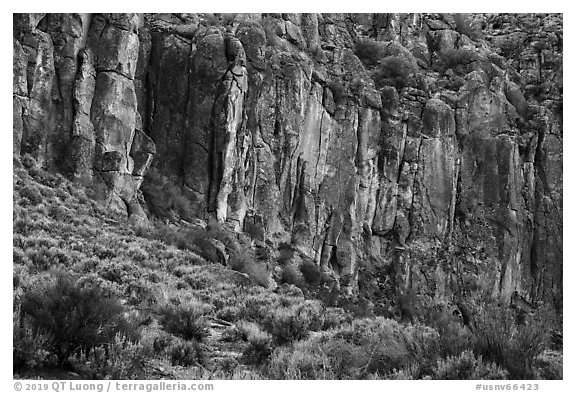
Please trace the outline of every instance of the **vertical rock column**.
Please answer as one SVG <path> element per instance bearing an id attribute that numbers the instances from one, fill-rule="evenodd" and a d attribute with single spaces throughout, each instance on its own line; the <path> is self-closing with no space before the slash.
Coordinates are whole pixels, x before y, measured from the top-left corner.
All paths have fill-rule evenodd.
<path id="1" fill-rule="evenodd" d="M 102 14 L 94 17 L 89 31 L 88 48 L 93 52 L 96 75 L 95 85 L 90 114 L 91 121 L 94 127 L 95 142 L 94 159 L 94 173 L 98 179 L 105 184 L 108 190 L 107 200 L 111 208 L 125 212 L 135 198 L 139 183 L 132 175 L 134 164 L 130 153 L 136 127 L 137 105 L 134 82 L 139 46 L 137 31 L 140 17 L 136 14 Z"/>
<path id="2" fill-rule="evenodd" d="M 263 71 L 266 67 L 265 57 L 266 49 L 266 34 L 259 22 L 249 20 L 241 23 L 236 30 L 236 37 L 241 41 L 247 57 L 247 70 L 249 89 L 245 98 L 246 126 L 247 131 L 251 138 L 250 151 L 246 176 L 248 187 L 246 191 L 247 213 L 245 220 L 245 230 L 249 230 L 261 239 L 274 234 L 284 233 L 284 228 L 279 218 L 279 212 L 282 206 L 277 176 L 278 169 L 281 163 L 274 158 L 278 151 L 278 144 L 274 138 L 274 133 L 276 121 L 277 103 L 273 86 Z"/>
<path id="3" fill-rule="evenodd" d="M 214 107 L 213 132 L 212 168 L 210 198 L 214 198 L 217 221 L 224 222 L 228 218 L 236 221 L 238 230 L 243 227 L 243 221 L 246 214 L 246 204 L 243 190 L 244 184 L 243 178 L 244 172 L 242 156 L 247 150 L 243 145 L 244 139 L 249 140 L 240 134 L 245 130 L 244 119 L 244 100 L 248 87 L 248 79 L 246 69 L 246 56 L 241 42 L 230 34 L 225 37 L 226 55 L 230 65 L 223 77 Z M 235 206 L 229 206 L 229 198 L 234 188 Z"/>
<path id="4" fill-rule="evenodd" d="M 426 237 L 442 241 L 447 237 L 452 219 L 451 215 L 453 200 L 453 196 L 456 186 L 455 175 L 457 156 L 457 150 L 455 144 L 455 126 L 454 111 L 443 101 L 436 99 L 431 99 L 426 104 L 423 111 L 423 124 L 422 133 L 423 137 L 420 143 L 418 158 L 418 165 L 415 180 L 414 195 L 414 202 L 411 213 L 411 219 L 412 235 L 419 237 Z"/>
<path id="5" fill-rule="evenodd" d="M 26 72 L 27 62 L 26 55 L 19 41 L 13 38 L 13 155 L 20 155 L 21 144 L 23 135 L 23 116 L 26 110 L 28 103 L 27 83 Z"/>
<path id="6" fill-rule="evenodd" d="M 183 161 L 181 168 L 185 186 L 191 190 L 194 207 L 200 212 L 209 212 L 213 215 L 216 211 L 216 198 L 219 188 L 218 176 L 214 176 L 213 164 L 217 164 L 214 157 L 216 140 L 213 139 L 217 126 L 222 124 L 217 119 L 220 115 L 216 101 L 220 102 L 221 108 L 224 108 L 220 89 L 223 79 L 230 65 L 227 59 L 225 41 L 221 31 L 213 27 L 209 27 L 199 33 L 195 40 L 195 50 L 191 52 L 186 116 L 184 142 Z"/>
<path id="7" fill-rule="evenodd" d="M 154 140 L 157 148 L 157 158 L 154 163 L 154 167 L 165 175 L 172 177 L 182 176 L 185 159 L 186 144 L 188 139 L 187 134 L 187 115 L 189 100 L 194 96 L 190 94 L 190 67 L 192 46 L 190 41 L 174 34 L 150 29 L 150 42 L 149 65 L 144 64 L 143 59 L 139 57 L 140 70 L 137 70 L 136 86 L 140 85 L 144 80 L 148 81 L 146 88 L 147 96 L 139 95 L 139 109 L 142 116 L 144 128 L 149 136 Z M 148 66 L 146 78 L 142 68 Z M 141 50 L 141 57 L 145 52 L 144 46 Z M 148 45 L 144 40 L 140 45 Z M 190 183 L 196 188 L 195 181 Z"/>
<path id="8" fill-rule="evenodd" d="M 557 310 L 562 310 L 563 288 L 562 280 L 563 274 L 563 229 L 562 225 L 563 197 L 562 169 L 563 157 L 562 130 L 559 121 L 547 110 L 541 108 L 539 113 L 535 116 L 535 123 L 539 123 L 538 135 L 538 143 L 535 156 L 535 182 L 533 225 L 534 230 L 530 252 L 530 270 L 532 282 L 532 290 L 529 297 L 533 300 L 542 300 L 554 304 Z"/>
<path id="9" fill-rule="evenodd" d="M 493 283 L 493 294 L 499 296 L 501 303 L 509 302 L 513 293 L 520 288 L 522 264 L 521 256 L 526 210 L 522 192 L 525 176 L 522 165 L 515 130 L 508 119 L 517 115 L 516 111 L 508 101 L 501 89 L 490 90 L 484 86 L 478 85 L 472 89 L 474 78 L 478 79 L 477 72 L 472 72 L 467 76 L 468 82 L 459 100 L 457 112 L 458 138 L 462 146 L 462 166 L 460 177 L 458 201 L 456 206 L 459 244 L 463 247 L 465 260 L 485 260 L 498 274 L 492 275 Z"/>
<path id="10" fill-rule="evenodd" d="M 86 44 L 88 30 L 91 20 L 91 14 L 47 14 L 37 27 L 50 35 L 53 46 L 54 67 L 55 71 L 52 99 L 52 120 L 55 125 L 48 136 L 47 155 L 49 157 L 50 165 L 56 169 L 67 173 L 74 169 L 70 161 L 70 156 L 76 153 L 71 147 L 71 140 L 72 136 L 70 131 L 73 127 L 73 122 L 75 115 L 75 99 L 74 94 L 76 89 L 75 84 L 77 80 L 78 68 L 81 63 L 78 60 L 80 51 Z"/>
<path id="11" fill-rule="evenodd" d="M 94 94 L 96 78 L 93 55 L 91 50 L 85 49 L 78 54 L 79 63 L 79 67 L 74 86 L 73 101 L 75 114 L 72 126 L 71 152 L 70 155 L 72 166 L 72 172 L 76 178 L 87 180 L 92 180 L 95 143 L 94 127 L 91 121 L 90 116 L 92 101 Z"/>
<path id="12" fill-rule="evenodd" d="M 22 46 L 27 63 L 26 72 L 27 93 L 28 99 L 27 109 L 22 114 L 22 135 L 20 149 L 21 154 L 29 154 L 42 164 L 46 163 L 50 158 L 48 154 L 48 137 L 53 134 L 56 125 L 53 110 L 53 90 L 55 82 L 54 47 L 49 34 L 37 28 L 44 16 L 43 14 L 14 14 L 14 23 L 18 40 Z M 15 56 L 20 54 L 19 50 L 15 50 Z"/>
<path id="13" fill-rule="evenodd" d="M 74 153 L 73 142 L 71 146 L 71 131 L 73 127 L 74 113 L 77 108 L 74 95 L 79 52 L 86 42 L 87 28 L 90 22 L 90 14 L 14 14 L 15 36 L 21 45 L 16 45 L 14 50 L 15 60 L 22 59 L 22 49 L 27 59 L 25 80 L 27 88 L 17 94 L 19 98 L 14 100 L 14 104 L 23 103 L 21 94 L 28 95 L 28 110 L 21 114 L 23 120 L 14 122 L 17 129 L 22 122 L 22 139 L 16 138 L 23 142 L 16 151 L 30 154 L 46 167 L 67 173 L 75 169 L 70 167 L 70 155 Z M 15 75 L 19 73 L 21 66 L 15 63 Z"/>

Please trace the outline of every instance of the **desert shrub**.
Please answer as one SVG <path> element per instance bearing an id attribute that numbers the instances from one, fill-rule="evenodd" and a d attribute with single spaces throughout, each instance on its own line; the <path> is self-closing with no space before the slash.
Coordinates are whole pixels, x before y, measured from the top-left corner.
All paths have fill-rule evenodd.
<path id="1" fill-rule="evenodd" d="M 24 165 L 28 170 L 29 175 L 37 182 L 45 186 L 53 188 L 61 187 L 66 188 L 70 187 L 70 183 L 67 184 L 64 177 L 60 174 L 53 173 L 46 170 L 36 161 L 35 162 L 33 158 L 29 165 L 25 160 L 22 161 Z"/>
<path id="2" fill-rule="evenodd" d="M 248 341 L 249 336 L 257 335 L 263 332 L 263 331 L 257 323 L 245 320 L 239 320 L 226 334 L 229 341 Z"/>
<path id="3" fill-rule="evenodd" d="M 216 313 L 216 317 L 229 322 L 233 322 L 239 320 L 245 312 L 244 306 L 240 305 L 234 304 L 232 305 L 226 305 L 219 309 Z"/>
<path id="4" fill-rule="evenodd" d="M 558 329 L 558 327 L 552 329 L 550 333 L 550 348 L 556 350 L 562 350 L 563 346 L 563 330 L 561 325 Z"/>
<path id="5" fill-rule="evenodd" d="M 448 49 L 441 52 L 439 57 L 441 62 L 441 65 L 444 70 L 453 69 L 457 70 L 461 66 L 465 66 L 471 63 L 477 59 L 477 55 L 473 50 L 465 48 L 460 48 L 456 49 Z"/>
<path id="6" fill-rule="evenodd" d="M 194 277 L 194 269 L 193 269 L 189 266 L 184 266 L 180 265 L 174 267 L 171 272 L 173 275 L 179 278 L 183 278 L 188 276 L 193 277 Z M 201 288 L 196 288 L 199 289 Z"/>
<path id="7" fill-rule="evenodd" d="M 354 365 L 358 371 L 383 374 L 402 367 L 408 360 L 408 352 L 406 349 L 401 325 L 394 321 L 382 318 L 368 319 L 354 320 L 350 326 L 340 330 L 333 337 L 342 339 L 355 346 L 361 348 L 361 352 L 365 355 L 361 358 L 361 362 Z"/>
<path id="8" fill-rule="evenodd" d="M 217 225 L 212 225 L 206 230 L 199 228 L 183 228 L 172 225 L 156 222 L 154 233 L 142 234 L 145 236 L 151 238 L 159 239 L 166 243 L 176 246 L 178 249 L 190 251 L 199 255 L 188 254 L 187 258 L 191 264 L 204 264 L 204 259 L 213 263 L 224 263 L 219 248 L 229 256 L 229 262 L 235 270 L 244 272 L 254 277 L 256 281 L 260 283 L 267 282 L 265 268 L 260 265 L 256 265 L 254 261 L 256 260 L 253 250 L 248 244 L 240 244 L 236 234 Z"/>
<path id="9" fill-rule="evenodd" d="M 142 345 L 142 352 L 148 357 L 164 356 L 169 347 L 176 338 L 172 335 L 162 330 L 158 324 L 153 323 L 149 326 L 143 327 L 139 343 Z"/>
<path id="10" fill-rule="evenodd" d="M 207 305 L 197 301 L 191 301 L 184 304 L 176 304 L 169 302 L 160 305 L 158 309 L 159 321 L 165 331 L 187 340 L 193 340 L 201 341 L 208 333 L 206 323 L 201 317 L 207 313 L 211 308 Z"/>
<path id="11" fill-rule="evenodd" d="M 308 321 L 304 320 L 298 315 L 294 315 L 291 310 L 283 309 L 275 311 L 273 315 L 268 315 L 263 324 L 268 331 L 273 335 L 277 343 L 281 345 L 300 340 L 307 337 L 309 333 L 309 328 Z"/>
<path id="12" fill-rule="evenodd" d="M 241 250 L 245 247 L 249 246 L 249 239 L 245 236 L 244 236 L 224 227 L 222 223 L 216 222 L 210 222 L 207 228 L 207 236 L 211 239 L 215 239 L 219 241 L 224 244 L 226 248 L 229 253 L 233 253 L 237 252 Z"/>
<path id="13" fill-rule="evenodd" d="M 150 256 L 147 251 L 137 246 L 130 246 L 127 251 L 127 256 L 131 258 L 133 260 L 137 262 L 142 262 L 150 258 Z"/>
<path id="14" fill-rule="evenodd" d="M 482 305 L 474 320 L 474 338 L 473 347 L 476 354 L 505 368 L 509 372 L 511 379 L 527 379 L 535 377 L 533 368 L 536 358 L 546 349 L 551 322 L 550 316 L 543 312 L 538 313 L 531 317 L 524 324 L 519 324 L 512 310 L 492 304 Z"/>
<path id="15" fill-rule="evenodd" d="M 33 230 L 36 223 L 31 220 L 30 217 L 26 216 L 20 218 L 16 218 L 16 215 L 15 218 L 13 222 L 13 233 L 16 234 L 27 234 Z"/>
<path id="16" fill-rule="evenodd" d="M 150 168 L 146 173 L 141 188 L 146 203 L 151 213 L 157 217 L 175 220 L 182 218 L 186 220 L 191 220 L 194 209 L 189 199 L 185 196 L 183 188 L 154 168 Z"/>
<path id="17" fill-rule="evenodd" d="M 102 260 L 103 259 L 109 259 L 113 258 L 116 254 L 115 250 L 109 246 L 111 245 L 109 244 L 103 244 L 97 243 L 93 245 L 93 249 L 92 251 L 95 256 Z"/>
<path id="18" fill-rule="evenodd" d="M 375 41 L 371 39 L 358 39 L 355 44 L 355 54 L 365 65 L 369 67 L 373 67 L 377 65 L 380 60 L 384 57 L 384 48 L 382 43 Z"/>
<path id="19" fill-rule="evenodd" d="M 193 274 L 186 274 L 183 278 L 183 279 L 192 289 L 196 290 L 200 290 L 205 288 L 211 284 L 210 280 L 209 280 L 205 277 L 200 276 Z"/>
<path id="20" fill-rule="evenodd" d="M 274 311 L 277 306 L 274 301 L 274 298 L 270 296 L 264 296 L 257 294 L 255 295 L 249 295 L 245 297 L 242 303 L 243 308 L 242 311 L 242 318 L 252 321 L 259 320 L 263 319 L 267 314 Z"/>
<path id="21" fill-rule="evenodd" d="M 266 369 L 268 376 L 273 379 L 358 379 L 366 376 L 365 367 L 367 363 L 366 358 L 371 354 L 366 354 L 363 349 L 341 338 L 333 338 L 328 334 L 295 343 L 293 347 L 278 347 L 273 353 Z"/>
<path id="22" fill-rule="evenodd" d="M 297 287 L 303 289 L 307 287 L 306 281 L 304 279 L 302 275 L 297 268 L 293 265 L 287 265 L 282 267 L 280 279 L 280 282 L 283 283 L 295 285 Z"/>
<path id="23" fill-rule="evenodd" d="M 334 291 L 335 299 L 334 304 L 343 309 L 347 312 L 351 314 L 356 318 L 361 318 L 374 317 L 374 314 L 372 310 L 373 306 L 372 302 L 368 299 L 364 297 L 359 297 L 356 299 L 337 291 Z"/>
<path id="24" fill-rule="evenodd" d="M 95 368 L 93 370 L 98 378 L 107 379 L 123 380 L 128 379 L 143 379 L 145 375 L 146 356 L 143 351 L 143 346 L 130 340 L 121 334 L 117 334 L 113 342 L 107 349 L 106 355 L 101 351 L 95 350 L 89 360 L 94 360 L 89 363 Z"/>
<path id="25" fill-rule="evenodd" d="M 60 204 L 53 204 L 48 208 L 48 212 L 49 216 L 58 221 L 62 221 L 67 222 L 71 220 L 72 219 L 72 215 L 71 210 Z"/>
<path id="26" fill-rule="evenodd" d="M 312 262 L 308 261 L 304 261 L 299 267 L 300 271 L 302 274 L 304 279 L 308 284 L 313 286 L 322 284 L 325 280 L 321 270 L 319 266 Z"/>
<path id="27" fill-rule="evenodd" d="M 187 241 L 194 245 L 199 251 L 202 257 L 208 261 L 214 263 L 225 263 L 218 251 L 218 243 L 219 241 L 228 254 L 230 249 L 222 242 L 213 236 L 208 231 L 200 230 L 188 230 L 186 235 Z"/>
<path id="28" fill-rule="evenodd" d="M 350 323 L 352 319 L 352 315 L 344 310 L 340 308 L 332 307 L 327 307 L 324 311 L 323 319 L 324 317 L 323 323 L 322 330 L 328 330 L 334 328 L 339 327 L 346 323 Z"/>
<path id="29" fill-rule="evenodd" d="M 306 338 L 309 334 L 310 330 L 320 330 L 324 323 L 323 312 L 321 306 L 318 302 L 310 301 L 305 301 L 304 303 L 285 308 L 276 309 L 270 314 L 266 315 L 262 324 L 267 331 L 273 336 L 277 343 L 281 345 Z"/>
<path id="30" fill-rule="evenodd" d="M 434 379 L 445 380 L 498 380 L 507 379 L 508 373 L 497 365 L 492 363 L 484 363 L 481 357 L 476 358 L 471 350 L 466 350 L 456 357 L 450 357 L 438 361 L 437 366 L 434 371 Z"/>
<path id="31" fill-rule="evenodd" d="M 187 284 L 184 280 L 180 280 L 176 282 L 176 289 L 180 290 L 184 290 L 188 288 L 189 288 L 189 284 Z"/>
<path id="32" fill-rule="evenodd" d="M 67 267 L 71 265 L 73 261 L 68 252 L 57 247 L 48 247 L 37 245 L 36 248 L 29 248 L 25 251 L 25 255 L 32 263 L 37 271 L 45 271 L 52 267 Z"/>
<path id="33" fill-rule="evenodd" d="M 363 373 L 383 375 L 390 373 L 393 369 L 399 369 L 415 361 L 421 363 L 434 356 L 437 337 L 437 333 L 432 329 L 422 326 L 404 326 L 390 319 L 378 317 L 371 319 L 354 320 L 349 327 L 342 328 L 333 337 L 341 338 L 361 349 L 363 354 L 362 363 L 356 365 L 358 373 Z"/>
<path id="34" fill-rule="evenodd" d="M 233 270 L 248 274 L 251 279 L 259 285 L 264 287 L 268 287 L 270 280 L 270 275 L 265 264 L 256 262 L 256 257 L 252 249 L 245 249 L 242 251 L 237 251 L 231 256 L 229 264 Z"/>
<path id="35" fill-rule="evenodd" d="M 385 376 L 396 370 L 427 360 L 428 352 L 435 340 L 433 329 L 421 327 L 407 328 L 392 320 L 381 318 L 370 319 L 355 320 L 350 324 L 346 324 L 337 329 L 327 331 L 295 343 L 291 348 L 280 347 L 275 350 L 266 369 L 271 378 L 319 379 L 360 379 Z M 431 336 L 426 339 L 419 338 L 418 335 Z"/>
<path id="36" fill-rule="evenodd" d="M 166 351 L 171 361 L 172 365 L 189 366 L 202 364 L 204 358 L 204 354 L 201 345 L 196 340 L 186 341 L 177 339 L 170 343 Z"/>
<path id="37" fill-rule="evenodd" d="M 13 316 L 13 371 L 16 372 L 22 369 L 29 368 L 33 368 L 41 366 L 47 361 L 50 355 L 51 338 L 48 334 L 35 330 L 32 326 L 29 316 L 21 316 L 19 306 Z"/>
<path id="38" fill-rule="evenodd" d="M 279 265 L 284 266 L 285 266 L 291 263 L 291 262 L 294 258 L 296 252 L 292 247 L 292 246 L 286 243 L 281 243 L 278 248 L 279 250 L 279 255 L 277 261 Z"/>
<path id="39" fill-rule="evenodd" d="M 329 366 L 329 358 L 322 350 L 317 338 L 298 342 L 291 348 L 285 347 L 279 347 L 275 349 L 265 370 L 265 375 L 271 379 L 337 379 L 337 377 L 332 371 Z"/>
<path id="40" fill-rule="evenodd" d="M 18 190 L 21 198 L 26 198 L 31 205 L 36 205 L 40 204 L 43 200 L 42 194 L 38 188 L 32 185 L 25 185 L 19 188 L 21 189 Z"/>
<path id="41" fill-rule="evenodd" d="M 549 350 L 545 350 L 535 359 L 534 364 L 534 375 L 537 379 L 552 380 L 559 380 L 563 379 L 563 356 L 561 352 Z"/>
<path id="42" fill-rule="evenodd" d="M 77 355 L 82 351 L 86 353 L 92 348 L 111 343 L 117 333 L 122 333 L 131 338 L 136 337 L 136 332 L 124 317 L 124 308 L 118 300 L 101 288 L 78 282 L 75 277 L 70 274 L 59 271 L 53 271 L 47 280 L 41 280 L 25 289 L 21 302 L 22 313 L 30 317 L 31 324 L 36 331 L 49 335 L 51 339 L 49 349 L 57 358 L 59 364 L 63 364 L 71 355 Z"/>
<path id="43" fill-rule="evenodd" d="M 204 256 L 204 252 L 200 246 L 198 246 L 199 243 L 203 245 L 201 242 L 202 237 L 206 237 L 204 231 L 193 229 L 189 229 L 178 227 L 173 225 L 156 222 L 153 230 L 146 234 L 144 236 L 150 239 L 158 239 L 166 243 L 174 246 L 181 250 L 186 250 L 195 252 Z"/>
<path id="44" fill-rule="evenodd" d="M 114 260 L 107 262 L 101 263 L 99 266 L 99 275 L 104 279 L 118 284 L 122 284 L 126 281 L 128 281 L 134 278 L 136 273 L 135 266 L 129 263 Z"/>
<path id="45" fill-rule="evenodd" d="M 25 154 L 20 156 L 20 161 L 23 167 L 27 169 L 30 169 L 38 165 L 37 161 L 29 154 L 27 153 Z"/>
<path id="46" fill-rule="evenodd" d="M 55 197 L 56 197 L 56 194 L 53 188 L 45 186 L 40 186 L 39 189 L 40 192 L 43 197 L 44 200 L 47 201 L 52 202 L 57 201 Z"/>
<path id="47" fill-rule="evenodd" d="M 295 343 L 290 349 L 282 347 L 277 348 L 272 355 L 267 370 L 271 378 L 340 379 L 360 379 L 385 376 L 397 370 L 409 367 L 413 364 L 418 364 L 418 378 L 431 372 L 432 367 L 421 367 L 420 363 L 430 363 L 436 352 L 437 333 L 432 329 L 421 326 L 407 327 L 387 318 L 378 318 L 355 320 L 336 329 L 327 331 Z"/>
<path id="48" fill-rule="evenodd" d="M 365 353 L 366 348 L 357 345 L 343 338 L 337 337 L 328 341 L 322 345 L 322 350 L 328 358 L 328 363 L 332 372 L 340 379 L 348 379 L 365 378 L 365 372 L 371 364 L 371 358 L 375 352 Z"/>
<path id="49" fill-rule="evenodd" d="M 27 256 L 25 254 L 24 250 L 20 247 L 14 244 L 13 249 L 13 261 L 15 265 L 29 265 L 31 262 Z"/>
<path id="50" fill-rule="evenodd" d="M 265 287 L 269 286 L 270 276 L 266 265 L 257 262 L 257 258 L 253 249 L 247 240 L 230 231 L 223 228 L 218 224 L 214 223 L 209 226 L 208 230 L 196 229 L 191 229 L 187 231 L 186 240 L 200 250 L 202 256 L 207 260 L 215 263 L 222 262 L 218 251 L 216 245 L 221 243 L 229 257 L 228 264 L 233 270 L 248 274 L 251 279 L 258 284 Z"/>
<path id="51" fill-rule="evenodd" d="M 480 25 L 475 21 L 467 14 L 463 13 L 457 13 L 453 15 L 454 21 L 456 25 L 456 31 L 467 36 L 473 40 L 477 40 L 481 38 L 482 32 Z"/>
<path id="52" fill-rule="evenodd" d="M 254 323 L 244 323 L 238 323 L 239 334 L 243 340 L 247 341 L 248 344 L 244 350 L 242 358 L 245 363 L 258 365 L 267 361 L 271 355 L 274 348 L 272 335 L 260 329 L 258 325 Z"/>
<path id="53" fill-rule="evenodd" d="M 466 349 L 471 348 L 473 340 L 473 334 L 460 318 L 455 306 L 445 300 L 426 297 L 419 297 L 419 320 L 425 324 L 435 329 L 439 335 L 438 347 L 439 352 L 439 356 L 443 358 L 460 354 Z"/>
<path id="54" fill-rule="evenodd" d="M 426 379 L 430 379 L 429 377 L 419 378 L 421 373 L 420 368 L 417 364 L 411 364 L 409 365 L 397 370 L 394 370 L 390 373 L 386 375 L 384 379 L 391 380 L 411 380 Z"/>
<path id="55" fill-rule="evenodd" d="M 123 282 L 124 289 L 123 294 L 129 305 L 138 305 L 146 307 L 153 305 L 157 302 L 157 287 L 147 279 L 142 278 L 128 277 Z"/>
<path id="56" fill-rule="evenodd" d="M 405 60 L 399 57 L 393 56 L 389 56 L 382 59 L 373 74 L 373 78 L 377 87 L 392 86 L 397 89 L 401 89 L 407 85 L 408 81 L 408 77 L 412 68 L 410 64 Z"/>
<path id="57" fill-rule="evenodd" d="M 413 359 L 429 360 L 436 359 L 440 352 L 440 336 L 437 330 L 428 326 L 420 324 L 411 324 L 403 327 L 403 341 L 409 356 Z"/>
<path id="58" fill-rule="evenodd" d="M 35 235 L 24 238 L 20 239 L 24 248 L 45 248 L 47 249 L 59 247 L 61 243 L 57 240 L 45 235 Z"/>

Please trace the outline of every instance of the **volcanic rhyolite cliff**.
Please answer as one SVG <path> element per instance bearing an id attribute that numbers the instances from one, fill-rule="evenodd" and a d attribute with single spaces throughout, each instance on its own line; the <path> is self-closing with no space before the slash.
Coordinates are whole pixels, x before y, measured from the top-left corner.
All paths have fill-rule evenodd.
<path id="1" fill-rule="evenodd" d="M 392 280 L 398 292 L 427 291 L 431 294 L 466 293 L 473 286 L 483 286 L 505 302 L 518 295 L 533 303 L 543 302 L 562 308 L 562 15 L 474 14 L 469 20 L 442 14 L 14 14 L 14 154 L 30 154 L 45 167 L 66 174 L 86 184 L 102 184 L 105 203 L 143 225 L 147 221 L 146 203 L 139 189 L 150 166 L 182 187 L 182 193 L 191 203 L 192 215 L 204 220 L 214 218 L 275 248 L 283 242 L 334 275 L 347 291 L 371 294 Z M 379 81 L 378 68 L 382 63 L 402 65 Z M 372 53 L 359 59 L 359 47 L 370 40 Z"/>

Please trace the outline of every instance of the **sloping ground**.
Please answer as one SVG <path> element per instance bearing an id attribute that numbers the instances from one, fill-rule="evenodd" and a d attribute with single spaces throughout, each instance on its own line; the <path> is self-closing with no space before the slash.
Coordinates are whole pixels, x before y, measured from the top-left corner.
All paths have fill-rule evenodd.
<path id="1" fill-rule="evenodd" d="M 181 249 L 166 242 L 150 239 L 154 228 L 136 228 L 102 208 L 87 195 L 94 194 L 98 190 L 86 190 L 58 175 L 53 175 L 34 166 L 34 161 L 25 159 L 28 169 L 15 160 L 14 181 L 14 286 L 15 323 L 28 324 L 25 313 L 20 311 L 22 300 L 37 287 L 56 280 L 64 272 L 85 285 L 102 289 L 102 294 L 117 299 L 127 321 L 140 335 L 144 351 L 156 351 L 160 341 L 178 341 L 171 349 L 175 355 L 167 355 L 177 364 L 194 364 L 202 360 L 208 368 L 220 359 L 239 357 L 242 347 L 226 349 L 231 346 L 218 340 L 223 328 L 233 325 L 219 319 L 228 312 L 240 313 L 245 304 L 270 297 L 269 303 L 280 297 L 253 283 L 246 275 L 206 261 L 203 257 L 187 249 Z M 30 329 L 40 328 L 45 334 L 47 343 L 37 346 L 35 353 L 24 353 L 31 358 L 23 360 L 23 368 L 51 362 L 53 331 L 43 331 L 54 324 L 45 321 L 38 326 L 31 322 Z M 182 377 L 181 370 L 159 357 L 157 364 L 162 376 Z M 285 305 L 295 305 L 304 299 L 300 297 L 281 297 Z M 184 345 L 182 337 L 191 338 L 194 343 L 203 342 L 200 347 L 177 347 Z M 97 370 L 81 368 L 75 372 L 88 372 L 98 376 Z M 146 368 L 147 377 L 154 377 L 153 369 Z M 35 370 L 26 372 L 20 376 L 35 376 Z M 171 326 L 163 330 L 157 319 Z M 90 362 L 90 355 L 82 354 L 83 361 Z M 80 366 L 81 360 L 72 364 L 73 368 Z M 72 325 L 75 321 L 67 319 L 66 324 Z M 21 349 L 25 351 L 31 350 L 24 344 Z M 20 333 L 15 329 L 15 340 Z M 174 331 L 174 336 L 164 330 Z M 69 311 L 78 311 L 72 306 Z M 180 314 L 190 316 L 188 320 Z"/>
<path id="2" fill-rule="evenodd" d="M 330 304 L 345 304 L 340 300 L 317 300 L 310 297 L 322 293 L 321 282 L 314 286 L 301 283 L 302 289 L 286 283 L 268 288 L 261 276 L 262 269 L 242 267 L 250 276 L 206 260 L 210 249 L 198 247 L 211 237 L 226 240 L 225 230 L 179 228 L 159 223 L 146 227 L 138 227 L 110 213 L 92 199 L 100 190 L 85 188 L 40 169 L 30 157 L 14 160 L 14 374 L 15 378 L 71 379 L 76 378 L 263 379 L 418 378 L 462 379 L 495 378 L 561 378 L 561 350 L 552 351 L 546 323 L 542 315 L 523 315 L 525 321 L 518 323 L 519 314 L 509 310 L 494 313 L 495 307 L 474 310 L 469 319 L 454 315 L 450 304 L 437 303 L 408 325 L 374 314 L 368 306 L 347 304 L 346 308 L 326 306 Z M 243 255 L 255 256 L 248 243 Z M 490 345 L 495 342 L 502 352 L 498 355 Z"/>

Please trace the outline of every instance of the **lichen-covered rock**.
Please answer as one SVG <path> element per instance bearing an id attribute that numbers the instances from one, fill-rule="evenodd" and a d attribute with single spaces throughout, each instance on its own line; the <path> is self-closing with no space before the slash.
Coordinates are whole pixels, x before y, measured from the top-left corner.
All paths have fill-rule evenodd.
<path id="1" fill-rule="evenodd" d="M 79 58 L 80 64 L 74 85 L 74 90 L 73 99 L 75 114 L 72 129 L 72 135 L 70 159 L 74 175 L 79 178 L 84 178 L 88 179 L 92 178 L 94 152 L 96 140 L 94 132 L 94 126 L 91 120 L 91 109 L 96 83 L 96 73 L 91 50 L 84 50 L 79 53 Z"/>
<path id="2" fill-rule="evenodd" d="M 52 157 L 48 154 L 49 137 L 53 132 L 55 126 L 52 115 L 53 99 L 53 87 L 55 76 L 53 44 L 48 34 L 38 30 L 34 30 L 24 36 L 22 40 L 22 45 L 27 56 L 28 107 L 23 117 L 23 134 L 21 144 L 21 152 L 30 154 L 40 162 L 44 163 Z"/>
<path id="3" fill-rule="evenodd" d="M 131 175 L 134 167 L 130 152 L 136 129 L 137 102 L 135 94 L 134 79 L 139 50 L 138 28 L 140 20 L 137 14 L 51 14 L 29 15 L 17 14 L 15 19 L 14 68 L 14 149 L 16 154 L 30 154 L 46 167 L 65 172 L 84 182 L 99 182 L 107 185 L 108 191 L 104 197 L 120 212 L 141 214 L 136 197 L 139 184 L 150 160 L 149 155 L 141 162 L 136 175 Z M 149 147 L 144 154 L 153 154 L 153 149 Z"/>
<path id="4" fill-rule="evenodd" d="M 13 151 L 15 155 L 20 154 L 23 131 L 24 126 L 23 121 L 23 116 L 27 107 L 28 102 L 27 79 L 27 57 L 20 43 L 15 38 L 13 41 Z"/>
<path id="5" fill-rule="evenodd" d="M 99 146 L 95 163 L 96 168 L 100 168 L 98 154 L 107 152 L 116 151 L 122 155 L 122 161 L 115 170 L 130 172 L 127 159 L 129 150 L 136 124 L 136 98 L 133 83 L 125 77 L 112 72 L 99 72 L 97 76 L 93 100 L 91 108 L 91 120 L 95 130 L 96 143 Z"/>
<path id="6" fill-rule="evenodd" d="M 89 14 L 61 14 L 51 13 L 46 15 L 38 25 L 39 29 L 49 34 L 53 43 L 55 76 L 54 83 L 57 87 L 59 99 L 53 101 L 52 114 L 55 124 L 54 133 L 51 143 L 54 147 L 55 153 L 50 154 L 55 165 L 70 170 L 73 165 L 68 158 L 71 152 L 67 148 L 62 150 L 59 146 L 69 146 L 71 139 L 70 130 L 73 125 L 75 112 L 74 105 L 74 94 L 76 77 L 78 73 L 79 58 L 79 52 L 86 44 L 88 28 L 90 21 Z M 62 157 L 53 157 L 60 154 Z"/>
<path id="7" fill-rule="evenodd" d="M 121 74 L 129 79 L 133 79 L 135 74 L 138 56 L 139 39 L 136 33 L 122 29 L 115 25 L 112 21 L 108 21 L 103 27 L 101 32 L 94 28 L 90 43 L 95 53 L 97 54 L 95 59 L 97 71 L 114 72 Z M 99 20 L 95 20 L 92 26 L 99 22 Z"/>

